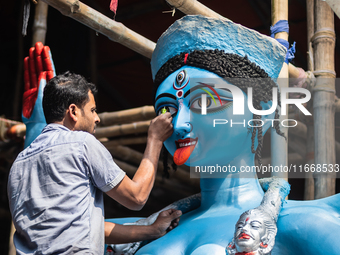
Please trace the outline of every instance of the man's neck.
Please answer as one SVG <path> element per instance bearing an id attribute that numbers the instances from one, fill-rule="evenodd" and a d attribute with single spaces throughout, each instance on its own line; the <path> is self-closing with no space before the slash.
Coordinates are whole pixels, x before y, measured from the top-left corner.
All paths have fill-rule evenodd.
<path id="1" fill-rule="evenodd" d="M 74 130 L 73 127 L 69 122 L 69 121 L 66 120 L 66 118 L 62 119 L 64 120 L 58 121 L 53 122 L 53 124 L 58 124 L 64 126 L 69 129 L 72 130 Z"/>

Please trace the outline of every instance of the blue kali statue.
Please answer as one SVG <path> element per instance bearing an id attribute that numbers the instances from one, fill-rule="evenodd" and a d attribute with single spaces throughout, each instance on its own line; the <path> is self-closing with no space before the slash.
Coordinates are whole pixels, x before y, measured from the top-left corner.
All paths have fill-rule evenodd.
<path id="1" fill-rule="evenodd" d="M 277 41 L 234 23 L 227 21 L 197 16 L 186 16 L 173 24 L 159 39 L 151 61 L 153 77 L 155 84 L 155 112 L 160 115 L 165 109 L 173 114 L 174 133 L 165 143 L 166 148 L 174 157 L 174 163 L 198 166 L 202 169 L 206 166 L 233 166 L 236 172 L 223 172 L 218 174 L 200 173 L 201 203 L 199 207 L 183 215 L 178 227 L 159 239 L 155 240 L 139 249 L 136 254 L 226 254 L 226 248 L 234 236 L 235 226 L 243 212 L 260 206 L 264 193 L 254 172 L 245 174 L 240 171 L 247 166 L 254 166 L 255 157 L 261 160 L 262 138 L 264 134 L 272 125 L 271 119 L 277 119 L 279 112 L 262 116 L 252 115 L 247 106 L 247 94 L 244 92 L 244 115 L 233 115 L 233 96 L 229 90 L 217 88 L 217 84 L 234 84 L 246 93 L 248 87 L 253 87 L 253 104 L 255 109 L 263 110 L 270 109 L 272 104 L 272 88 L 277 86 L 275 81 L 279 74 L 285 57 L 285 50 Z M 277 224 L 277 234 L 272 254 L 294 254 L 298 255 L 309 254 L 339 254 L 338 236 L 340 232 L 340 195 L 335 195 L 327 198 L 311 201 L 286 201 L 278 217 Z M 213 125 L 215 119 L 229 120 L 227 125 Z M 273 131 L 281 134 L 279 126 L 275 125 Z M 252 125 L 257 127 L 248 127 L 248 120 L 254 120 Z M 203 104 L 206 109 L 206 115 L 201 114 Z M 256 232 L 256 224 L 252 228 Z"/>
<path id="2" fill-rule="evenodd" d="M 273 245 L 273 231 L 268 232 L 258 224 L 266 223 L 258 219 L 268 207 L 261 207 L 261 213 L 257 210 L 263 200 L 264 190 L 269 188 L 261 184 L 254 173 L 243 173 L 241 170 L 255 165 L 255 156 L 261 161 L 262 138 L 264 134 L 273 124 L 269 120 L 278 118 L 278 110 L 271 114 L 259 116 L 251 113 L 247 105 L 247 87 L 253 87 L 253 105 L 255 109 L 264 110 L 271 109 L 274 88 L 285 57 L 285 49 L 273 39 L 231 22 L 198 16 L 186 16 L 173 24 L 159 39 L 152 58 L 152 71 L 155 84 L 155 108 L 158 115 L 165 110 L 173 114 L 174 133 L 165 143 L 166 148 L 173 155 L 176 165 L 184 164 L 201 169 L 211 166 L 230 166 L 235 170 L 211 174 L 201 171 L 201 194 L 177 202 L 169 206 L 178 208 L 186 212 L 181 218 L 179 226 L 164 236 L 143 246 L 138 251 L 139 243 L 128 246 L 138 254 L 196 254 L 226 254 L 226 249 L 231 241 L 230 254 L 265 254 L 269 252 L 266 245 Z M 277 218 L 277 233 L 272 254 L 292 254 L 301 255 L 340 254 L 338 241 L 340 232 L 340 194 L 326 198 L 312 201 L 285 201 Z M 37 121 L 35 111 L 43 115 L 40 107 L 28 102 L 24 120 L 32 123 L 27 126 L 28 141 L 38 135 L 45 124 L 44 117 Z M 243 91 L 244 101 L 242 106 L 234 91 L 222 89 L 228 85 L 235 85 Z M 39 76 L 36 83 L 41 85 L 39 91 L 33 91 L 38 103 L 42 99 L 41 92 L 47 78 Z M 49 50 L 45 49 L 45 58 L 49 65 L 48 71 L 55 73 Z M 244 248 L 247 242 L 262 246 L 256 253 Z M 146 224 L 157 216 L 153 215 L 134 224 Z M 228 120 L 227 124 L 212 125 L 216 119 Z M 244 115 L 234 115 L 233 110 L 244 109 Z M 276 121 L 272 131 L 282 134 Z M 127 222 L 127 219 L 112 219 L 118 223 Z M 282 199 L 287 194 L 283 193 L 279 195 Z M 206 110 L 206 115 L 202 114 L 202 108 Z M 28 85 L 26 91 L 32 87 Z"/>

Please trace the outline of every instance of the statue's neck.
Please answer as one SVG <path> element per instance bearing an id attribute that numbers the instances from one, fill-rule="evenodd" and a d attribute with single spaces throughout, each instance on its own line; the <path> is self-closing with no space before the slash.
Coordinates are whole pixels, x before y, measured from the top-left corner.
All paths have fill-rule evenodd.
<path id="1" fill-rule="evenodd" d="M 241 156 L 224 165 L 228 166 L 229 165 L 234 167 L 237 171 L 233 173 L 224 174 L 224 178 L 201 178 L 200 182 L 202 198 L 201 205 L 201 209 L 206 209 L 219 206 L 234 207 L 247 210 L 247 209 L 255 207 L 259 205 L 263 196 L 263 191 L 259 183 L 255 172 L 246 174 L 240 171 L 248 168 L 244 168 L 254 166 L 254 156 L 251 154 Z"/>

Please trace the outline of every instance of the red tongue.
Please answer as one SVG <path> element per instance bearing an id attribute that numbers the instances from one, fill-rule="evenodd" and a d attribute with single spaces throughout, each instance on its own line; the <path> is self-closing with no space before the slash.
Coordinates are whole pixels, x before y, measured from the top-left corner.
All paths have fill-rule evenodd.
<path id="1" fill-rule="evenodd" d="M 176 165 L 182 165 L 187 161 L 195 147 L 195 145 L 191 146 L 187 146 L 180 148 L 177 149 L 174 154 L 173 158 Z"/>

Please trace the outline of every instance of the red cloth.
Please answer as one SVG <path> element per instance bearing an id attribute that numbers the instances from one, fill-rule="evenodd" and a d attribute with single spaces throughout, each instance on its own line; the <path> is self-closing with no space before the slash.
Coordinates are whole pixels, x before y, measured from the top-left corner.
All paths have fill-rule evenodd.
<path id="1" fill-rule="evenodd" d="M 111 0 L 110 6 L 110 10 L 116 14 L 118 4 L 118 0 Z"/>

